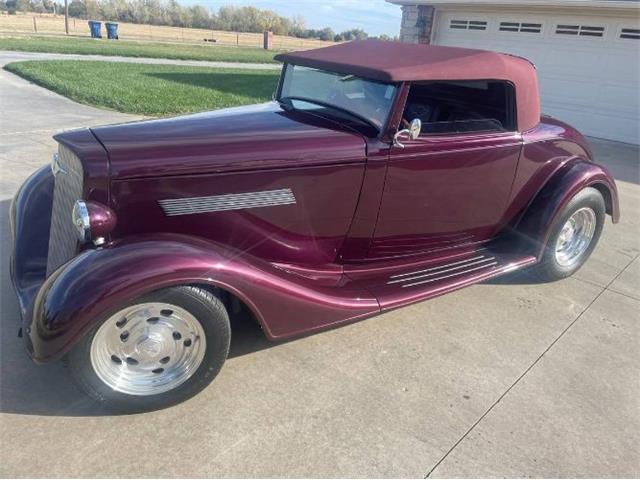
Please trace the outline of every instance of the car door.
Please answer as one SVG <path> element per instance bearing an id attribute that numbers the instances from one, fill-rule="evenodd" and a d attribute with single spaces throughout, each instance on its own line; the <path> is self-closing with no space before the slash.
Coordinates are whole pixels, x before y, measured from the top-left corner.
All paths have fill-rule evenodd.
<path id="1" fill-rule="evenodd" d="M 522 143 L 520 134 L 507 128 L 511 120 L 504 118 L 497 118 L 503 125 L 496 131 L 490 131 L 491 123 L 477 116 L 499 117 L 499 115 L 476 107 L 471 119 L 459 119 L 466 114 L 454 113 L 456 108 L 437 107 L 422 108 L 423 132 L 416 140 L 401 140 L 405 148 L 393 145 L 389 154 L 387 173 L 377 222 L 369 253 L 369 257 L 380 258 L 419 253 L 446 251 L 456 247 L 485 242 L 496 234 L 506 208 L 516 170 Z M 411 92 L 407 104 L 408 111 L 411 98 Z"/>

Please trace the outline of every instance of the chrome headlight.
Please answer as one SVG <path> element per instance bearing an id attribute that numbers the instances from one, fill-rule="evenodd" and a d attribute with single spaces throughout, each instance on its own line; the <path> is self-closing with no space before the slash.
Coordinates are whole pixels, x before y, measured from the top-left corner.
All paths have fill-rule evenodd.
<path id="1" fill-rule="evenodd" d="M 72 213 L 72 220 L 77 232 L 79 242 L 84 244 L 91 240 L 91 234 L 89 210 L 86 203 L 81 200 L 75 202 Z"/>

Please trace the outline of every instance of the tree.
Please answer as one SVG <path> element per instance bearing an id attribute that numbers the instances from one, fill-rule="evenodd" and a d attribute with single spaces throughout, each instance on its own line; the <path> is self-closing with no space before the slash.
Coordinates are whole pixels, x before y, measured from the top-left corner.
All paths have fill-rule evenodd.
<path id="1" fill-rule="evenodd" d="M 68 15 L 72 17 L 79 18 L 86 18 L 87 16 L 86 6 L 82 0 L 73 0 L 67 4 L 66 0 L 65 1 L 65 5 L 67 5 L 68 10 Z"/>
<path id="2" fill-rule="evenodd" d="M 211 20 L 209 11 L 204 7 L 200 5 L 195 5 L 189 8 L 191 19 L 192 27 L 197 28 L 203 28 L 207 29 L 212 27 L 210 19 Z"/>
<path id="3" fill-rule="evenodd" d="M 306 27 L 306 22 L 304 18 L 300 15 L 296 15 L 289 19 L 289 23 L 288 34 L 293 36 L 300 37 L 303 32 L 308 29 Z"/>
<path id="4" fill-rule="evenodd" d="M 397 41 L 400 39 L 396 36 L 392 37 L 386 34 L 382 34 L 377 37 L 372 37 L 375 38 L 385 41 Z"/>
<path id="5" fill-rule="evenodd" d="M 68 17 L 158 25 L 260 33 L 267 30 L 279 35 L 290 35 L 302 38 L 314 38 L 324 40 L 348 40 L 366 38 L 368 34 L 360 29 L 351 29 L 336 35 L 331 28 L 327 27 L 319 30 L 307 28 L 304 18 L 300 16 L 286 18 L 273 11 L 252 7 L 224 6 L 219 8 L 217 15 L 201 5 L 182 6 L 177 0 L 64 0 L 65 28 L 68 33 Z M 4 5 L 9 12 L 21 11 L 54 12 L 62 10 L 62 6 L 58 7 L 54 0 L 0 0 L 0 5 Z"/>
<path id="6" fill-rule="evenodd" d="M 32 6 L 29 0 L 17 0 L 16 5 L 16 10 L 25 12 L 29 12 L 33 11 Z"/>
<path id="7" fill-rule="evenodd" d="M 320 40 L 324 40 L 329 41 L 329 40 L 333 41 L 335 36 L 335 34 L 333 30 L 329 27 L 325 27 L 325 28 L 319 31 L 318 33 L 318 37 Z"/>
<path id="8" fill-rule="evenodd" d="M 17 8 L 17 0 L 6 0 L 5 4 L 9 15 L 15 15 Z"/>
<path id="9" fill-rule="evenodd" d="M 360 40 L 368 38 L 368 34 L 363 30 L 358 28 L 355 28 L 350 30 L 344 31 L 334 37 L 334 41 L 343 41 Z"/>

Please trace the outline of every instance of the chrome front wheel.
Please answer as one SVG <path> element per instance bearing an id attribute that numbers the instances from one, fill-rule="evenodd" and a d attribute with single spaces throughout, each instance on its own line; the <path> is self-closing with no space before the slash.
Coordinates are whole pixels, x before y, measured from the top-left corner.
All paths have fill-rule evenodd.
<path id="1" fill-rule="evenodd" d="M 91 346 L 91 363 L 98 377 L 113 390 L 132 395 L 153 395 L 171 390 L 179 386 L 195 372 L 202 362 L 206 348 L 206 338 L 201 324 L 191 313 L 176 305 L 158 302 L 138 304 L 119 311 L 104 322 L 95 334 Z"/>
<path id="2" fill-rule="evenodd" d="M 68 362 L 73 377 L 82 389 L 109 410 L 126 413 L 160 409 L 186 400 L 207 386 L 216 376 L 224 364 L 229 351 L 231 328 L 226 308 L 214 292 L 193 286 L 177 286 L 153 292 L 117 309 L 103 320 L 98 319 L 95 326 L 69 351 Z"/>

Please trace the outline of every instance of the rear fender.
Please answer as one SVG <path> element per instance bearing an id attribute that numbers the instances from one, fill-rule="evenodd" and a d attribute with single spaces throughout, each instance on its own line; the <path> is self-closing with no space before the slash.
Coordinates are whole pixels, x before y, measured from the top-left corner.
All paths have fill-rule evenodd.
<path id="1" fill-rule="evenodd" d="M 593 187 L 599 190 L 605 201 L 607 214 L 611 215 L 613 223 L 617 223 L 619 219 L 619 205 L 617 189 L 614 179 L 606 169 L 602 166 L 580 158 L 576 158 L 568 161 L 550 177 L 531 203 L 515 228 L 517 237 L 527 246 L 534 249 L 535 255 L 540 258 L 544 251 L 544 247 L 559 215 L 570 200 L 581 190 L 587 187 Z"/>
<path id="2" fill-rule="evenodd" d="M 44 362 L 57 359 L 63 355 L 98 322 L 144 294 L 166 287 L 189 284 L 204 284 L 221 288 L 237 296 L 249 307 L 269 339 L 275 340 L 314 331 L 379 312 L 379 304 L 369 292 L 347 286 L 331 286 L 323 285 L 263 261 L 196 238 L 182 235 L 161 234 L 150 237 L 120 242 L 108 247 L 84 252 L 59 269 L 46 280 L 37 295 L 30 318 L 27 344 L 35 361 Z"/>

